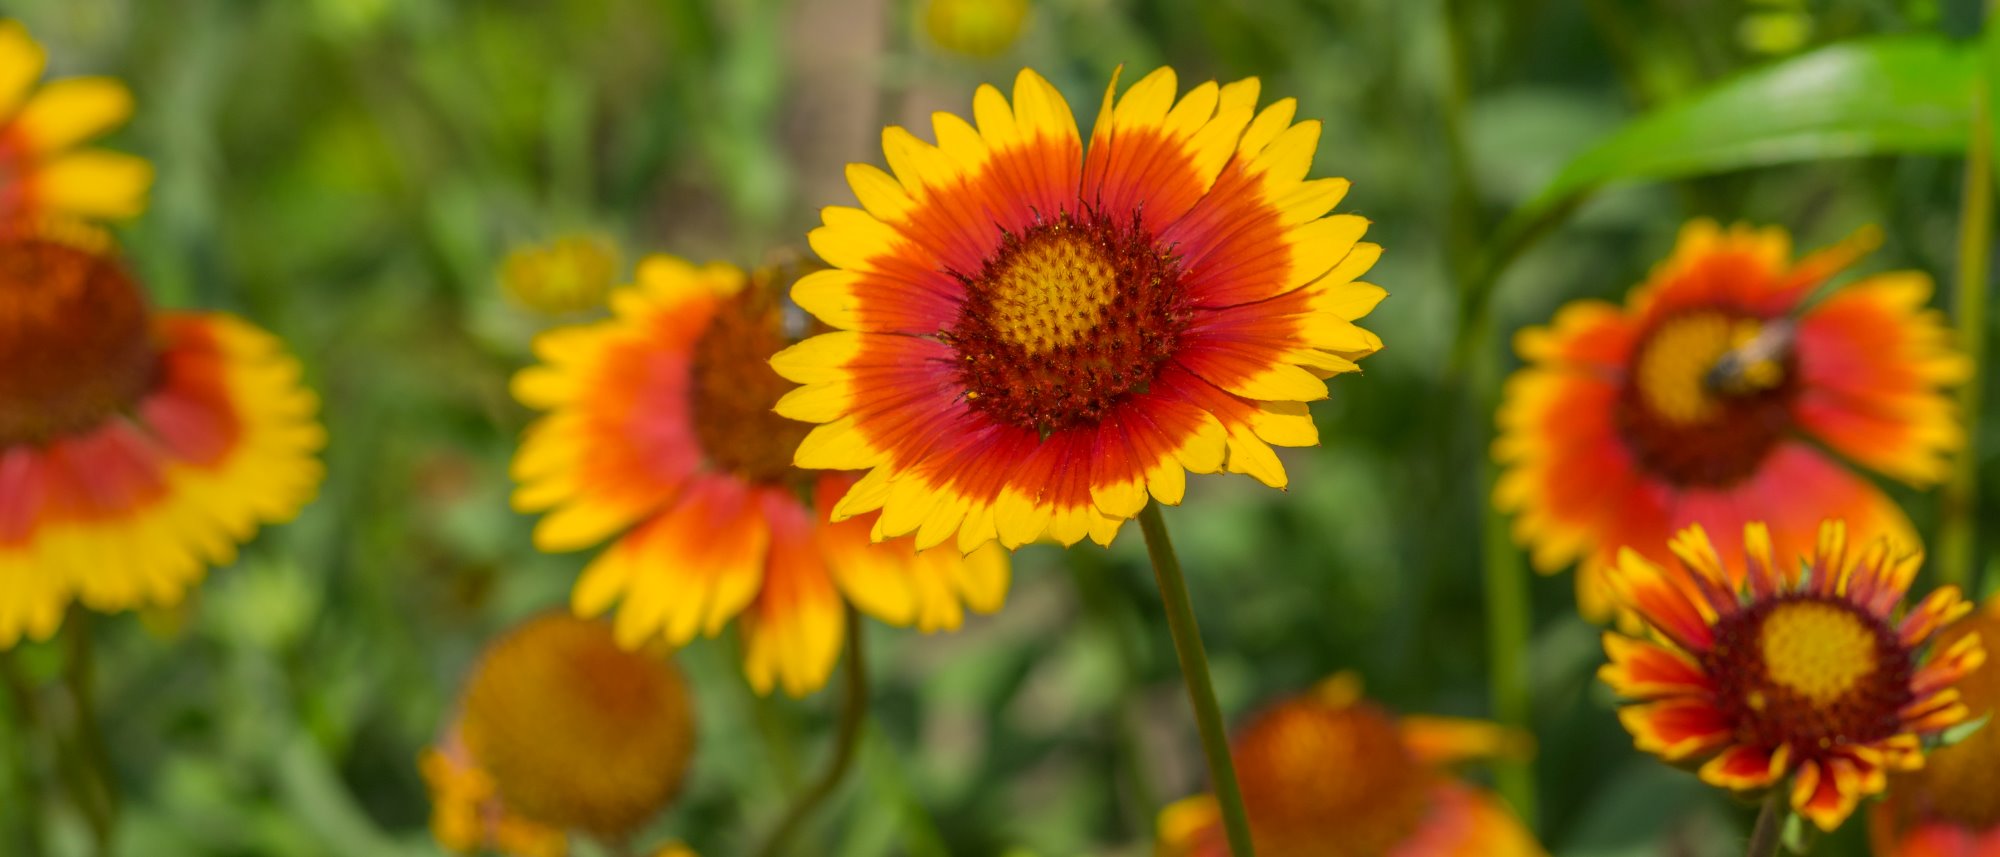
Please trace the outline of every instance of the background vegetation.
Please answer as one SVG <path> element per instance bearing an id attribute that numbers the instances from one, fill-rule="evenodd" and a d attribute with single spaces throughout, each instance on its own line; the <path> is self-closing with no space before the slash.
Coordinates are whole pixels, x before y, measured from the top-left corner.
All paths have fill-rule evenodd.
<path id="1" fill-rule="evenodd" d="M 522 616 L 562 601 L 585 555 L 540 556 L 508 503 L 507 460 L 528 415 L 505 392 L 537 323 L 503 302 L 494 273 L 508 247 L 579 229 L 614 236 L 627 250 L 754 263 L 800 252 L 819 205 L 849 202 L 840 165 L 879 158 L 879 127 L 969 106 L 973 86 L 1032 64 L 1063 89 L 1086 122 L 1112 69 L 1174 64 L 1184 81 L 1253 75 L 1327 125 L 1315 173 L 1355 180 L 1345 208 L 1368 216 L 1387 253 L 1374 277 L 1392 296 L 1367 322 L 1389 345 L 1315 409 L 1325 446 L 1287 455 L 1294 487 L 1278 495 L 1241 478 L 1197 479 L 1186 506 L 1170 512 L 1228 712 L 1239 714 L 1339 670 L 1358 670 L 1373 695 L 1403 711 L 1528 717 L 1542 748 L 1525 781 L 1509 782 L 1556 855 L 1732 854 L 1746 831 L 1749 811 L 1631 749 L 1592 673 L 1601 659 L 1596 632 L 1575 615 L 1569 576 L 1530 581 L 1524 657 L 1488 619 L 1488 572 L 1504 585 L 1515 556 L 1491 537 L 1483 470 L 1495 381 L 1515 364 L 1505 336 L 1579 296 L 1618 297 L 1645 274 L 1690 215 L 1787 225 L 1810 247 L 1878 222 L 1888 238 L 1868 266 L 1931 271 L 1945 296 L 1960 269 L 1959 205 L 1983 51 L 1973 0 L 1357 0 L 1036 0 L 1023 38 L 996 60 L 957 58 L 927 42 L 909 0 L 184 0 L 45 0 L 5 5 L 47 43 L 55 72 L 120 75 L 136 90 L 139 114 L 113 144 L 153 159 L 159 177 L 149 212 L 126 231 L 130 255 L 161 305 L 228 308 L 287 338 L 325 398 L 329 475 L 320 498 L 296 523 L 271 530 L 179 611 L 97 620 L 102 722 L 124 796 L 123 853 L 138 855 L 411 855 L 433 853 L 416 753 L 437 734 L 480 642 Z M 1155 807 L 1201 788 L 1201 759 L 1135 526 L 1111 549 L 1021 550 L 1008 608 L 952 637 L 870 628 L 877 692 L 860 770 L 808 838 L 830 855 L 1147 854 Z M 709 855 L 742 854 L 821 758 L 837 691 L 759 705 L 737 674 L 733 639 L 698 643 L 680 656 L 697 683 L 704 734 L 690 793 L 659 825 Z M 58 800 L 33 803 L 13 778 L 0 787 L 0 852 L 39 825 L 64 855 L 84 853 L 85 828 Z M 55 684 L 61 657 L 50 645 L 20 652 L 32 681 Z M 1777 68 L 1793 85 L 1689 102 Z M 1899 492 L 1927 534 L 1940 522 L 1936 496 Z M 1859 823 L 1815 853 L 1860 854 Z M 1842 54 L 1887 34 L 1915 48 Z M 1987 503 L 1972 533 L 2000 529 L 2000 503 Z M 6 749 L 31 754 L 9 707 Z"/>

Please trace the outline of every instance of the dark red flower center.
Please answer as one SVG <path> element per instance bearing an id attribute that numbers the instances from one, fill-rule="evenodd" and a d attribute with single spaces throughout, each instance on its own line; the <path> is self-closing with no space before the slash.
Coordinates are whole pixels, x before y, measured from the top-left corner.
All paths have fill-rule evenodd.
<path id="1" fill-rule="evenodd" d="M 1122 225 L 1088 210 L 1078 218 L 1067 213 L 1018 234 L 1007 233 L 999 250 L 972 274 L 954 272 L 966 288 L 966 299 L 956 323 L 940 337 L 957 352 L 961 379 L 971 406 L 1004 423 L 1047 433 L 1095 423 L 1130 394 L 1145 392 L 1163 362 L 1171 357 L 1192 313 L 1179 285 L 1180 264 L 1134 221 Z"/>
<path id="2" fill-rule="evenodd" d="M 93 428 L 107 418 L 132 406 L 155 381 L 157 356 L 145 301 L 134 283 L 111 257 L 59 241 L 27 237 L 0 238 L 0 447 L 22 443 L 38 443 Z"/>
<path id="3" fill-rule="evenodd" d="M 1619 398 L 1615 419 L 1626 442 L 1644 469 L 1679 486 L 1713 488 L 1733 485 L 1752 474 L 1792 427 L 1791 404 L 1798 391 L 1795 356 L 1790 341 L 1790 323 L 1707 309 L 1671 316 L 1655 325 L 1640 341 Z"/>
<path id="4" fill-rule="evenodd" d="M 1715 645 L 1702 656 L 1702 666 L 1716 680 L 1718 702 L 1734 725 L 1738 742 L 1759 747 L 1791 746 L 1795 755 L 1810 758 L 1833 744 L 1864 743 L 1886 739 L 1901 730 L 1900 710 L 1912 700 L 1913 655 L 1885 623 L 1844 599 L 1813 595 L 1787 595 L 1758 602 L 1717 622 Z"/>
<path id="5" fill-rule="evenodd" d="M 780 416 L 772 410 L 779 399 L 794 387 L 769 366 L 769 357 L 791 344 L 778 294 L 761 271 L 739 294 L 723 302 L 693 348 L 690 410 L 696 437 L 707 459 L 718 467 L 755 482 L 790 481 L 798 472 L 793 467 L 794 451 L 813 426 Z"/>

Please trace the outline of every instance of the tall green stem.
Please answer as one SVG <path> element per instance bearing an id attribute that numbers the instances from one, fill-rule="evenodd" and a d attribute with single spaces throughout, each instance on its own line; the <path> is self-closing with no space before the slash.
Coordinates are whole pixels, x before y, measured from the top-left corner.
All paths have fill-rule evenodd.
<path id="1" fill-rule="evenodd" d="M 1157 503 L 1150 502 L 1140 512 L 1139 519 L 1159 589 L 1206 758 L 1213 791 L 1220 809 L 1233 857 L 1254 857 L 1254 846 L 1223 723 L 1209 671 L 1207 658 L 1182 573 Z"/>
<path id="2" fill-rule="evenodd" d="M 1755 823 L 1745 857 L 1773 857 L 1779 853 L 1785 815 L 1785 789 L 1773 788 L 1763 802 Z"/>
<path id="3" fill-rule="evenodd" d="M 20 814 L 22 844 L 28 854 L 45 854 L 39 791 L 27 738 L 40 732 L 44 720 L 35 701 L 32 689 L 10 650 L 0 650 L 0 677 L 6 685 L 11 709 L 10 724 L 18 738 L 10 743 L 10 762 L 17 799 L 15 808 Z"/>
<path id="4" fill-rule="evenodd" d="M 1968 438 L 1945 487 L 1939 537 L 1940 574 L 1943 582 L 1964 587 L 1976 582 L 1978 487 L 1978 436 L 1987 316 L 1993 198 L 1991 118 L 1987 96 L 1982 85 L 1974 96 L 1971 139 L 1967 152 L 1958 235 L 1958 273 L 1954 305 L 1959 342 L 1971 359 L 1972 371 L 1959 390 L 1959 404 Z"/>
<path id="5" fill-rule="evenodd" d="M 68 763 L 76 772 L 76 780 L 90 784 L 79 788 L 80 803 L 91 804 L 82 808 L 90 821 L 97 851 L 101 855 L 112 854 L 119 809 L 118 791 L 109 753 L 98 722 L 99 715 L 95 692 L 95 656 L 88 611 L 72 609 L 63 629 L 68 651 L 68 661 L 64 674 L 75 710 L 75 739 Z"/>
<path id="6" fill-rule="evenodd" d="M 868 683 L 861 617 L 850 604 L 845 611 L 846 643 L 847 651 L 843 705 L 832 757 L 819 779 L 797 797 L 758 853 L 762 857 L 776 857 L 786 853 L 790 842 L 813 811 L 837 789 L 852 769 L 868 707 Z"/>

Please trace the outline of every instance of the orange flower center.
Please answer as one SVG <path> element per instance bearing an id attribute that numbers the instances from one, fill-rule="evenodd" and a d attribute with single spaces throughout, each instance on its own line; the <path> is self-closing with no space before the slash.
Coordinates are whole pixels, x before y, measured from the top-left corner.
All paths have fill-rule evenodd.
<path id="1" fill-rule="evenodd" d="M 467 686 L 461 723 L 464 744 L 477 766 L 491 776 L 504 802 L 525 817 L 557 827 L 617 835 L 641 826 L 678 793 L 693 747 L 693 715 L 684 680 L 673 664 L 653 655 L 621 649 L 606 626 L 562 612 L 536 617 L 490 647 Z"/>
<path id="2" fill-rule="evenodd" d="M 0 368 L 0 446 L 41 442 L 91 428 L 133 404 L 154 382 L 157 356 L 144 299 L 133 282 L 111 258 L 80 247 L 39 237 L 0 238 Z"/>
<path id="3" fill-rule="evenodd" d="M 1803 757 L 1812 757 L 1833 743 L 1864 743 L 1890 737 L 1900 726 L 1899 710 L 1911 700 L 1912 655 L 1883 622 L 1865 613 L 1846 600 L 1813 595 L 1790 595 L 1762 601 L 1717 622 L 1715 645 L 1702 657 L 1706 670 L 1717 678 L 1719 701 L 1735 725 L 1738 740 L 1764 748 L 1787 745 Z"/>
<path id="4" fill-rule="evenodd" d="M 1429 805 L 1429 773 L 1410 755 L 1393 720 L 1380 710 L 1364 703 L 1336 707 L 1313 701 L 1295 701 L 1275 707 L 1252 722 L 1238 737 L 1233 752 L 1258 854 L 1268 857 L 1372 857 L 1390 852 L 1417 828 Z"/>
<path id="5" fill-rule="evenodd" d="M 975 276 L 957 274 L 968 294 L 957 323 L 940 337 L 958 353 L 961 378 L 972 406 L 1007 424 L 1047 433 L 1098 421 L 1127 395 L 1145 391 L 1162 363 L 1172 355 L 1190 314 L 1178 285 L 1178 263 L 1135 224 L 1122 227 L 1092 212 L 1077 220 L 1066 213 L 1057 220 L 1005 237 L 1001 248 Z"/>
<path id="6" fill-rule="evenodd" d="M 1676 484 L 1686 486 L 1719 487 L 1731 485 L 1751 474 L 1791 426 L 1790 403 L 1796 391 L 1788 324 L 1717 311 L 1700 311 L 1674 316 L 1655 326 L 1640 343 L 1616 416 L 1623 435 L 1644 467 Z"/>
<path id="7" fill-rule="evenodd" d="M 780 398 L 794 386 L 769 367 L 768 358 L 791 343 L 774 289 L 767 286 L 761 273 L 752 284 L 720 307 L 693 349 L 691 408 L 696 436 L 707 458 L 717 466 L 754 482 L 782 482 L 797 473 L 792 466 L 794 451 L 813 426 L 779 416 L 772 409 Z"/>
<path id="8" fill-rule="evenodd" d="M 1976 830 L 2000 826 L 2000 730 L 1992 721 L 1958 743 L 1931 751 L 1923 768 L 1892 787 L 1891 794 L 1907 797 L 1920 817 L 1938 817 Z M 2000 671 L 1991 660 L 1954 684 L 1975 720 L 2000 708 Z M 1943 651 L 1974 632 L 1990 644 L 2000 642 L 2000 615 L 1988 608 L 1970 615 L 1941 633 L 1933 644 L 1933 651 Z"/>

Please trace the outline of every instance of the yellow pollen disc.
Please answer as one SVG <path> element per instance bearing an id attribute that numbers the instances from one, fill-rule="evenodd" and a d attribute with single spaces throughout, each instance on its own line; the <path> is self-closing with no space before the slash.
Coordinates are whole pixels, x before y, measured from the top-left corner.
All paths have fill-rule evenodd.
<path id="1" fill-rule="evenodd" d="M 1649 410 L 1668 422 L 1683 425 L 1703 424 L 1716 420 L 1721 410 L 1709 377 L 1726 355 L 1755 341 L 1764 325 L 1756 319 L 1736 318 L 1720 313 L 1699 313 L 1667 321 L 1649 337 L 1637 365 L 1638 387 Z M 1762 357 L 1748 362 L 1722 384 L 1723 393 L 1744 393 L 1776 387 L 1783 380 L 1783 369 L 1777 361 Z"/>
<path id="2" fill-rule="evenodd" d="M 1766 674 L 1773 681 L 1819 704 L 1828 704 L 1841 698 L 1875 670 L 1877 636 L 1854 612 L 1827 603 L 1796 602 L 1777 606 L 1763 621 L 1759 641 Z"/>
<path id="3" fill-rule="evenodd" d="M 1058 235 L 1022 246 L 990 282 L 993 327 L 1002 338 L 1032 354 L 1041 354 L 1070 344 L 1098 324 L 1106 308 L 1116 296 L 1117 280 L 1113 266 L 1096 247 L 1076 235 Z"/>

